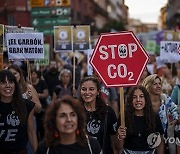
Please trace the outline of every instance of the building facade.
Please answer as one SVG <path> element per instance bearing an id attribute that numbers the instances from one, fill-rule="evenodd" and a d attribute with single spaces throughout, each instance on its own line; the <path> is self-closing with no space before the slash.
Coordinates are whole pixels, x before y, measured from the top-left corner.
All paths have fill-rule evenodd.
<path id="1" fill-rule="evenodd" d="M 180 30 L 180 1 L 178 0 L 168 0 L 167 11 L 167 22 L 166 22 L 168 30 L 169 29 L 173 29 Z"/>

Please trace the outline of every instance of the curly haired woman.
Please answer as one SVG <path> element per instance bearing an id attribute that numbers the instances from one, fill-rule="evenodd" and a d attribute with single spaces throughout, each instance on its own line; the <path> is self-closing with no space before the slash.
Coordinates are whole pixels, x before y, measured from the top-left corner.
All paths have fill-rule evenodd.
<path id="1" fill-rule="evenodd" d="M 120 145 L 123 150 L 122 152 L 123 154 L 130 153 L 147 154 L 145 153 L 152 154 L 153 154 L 157 151 L 158 154 L 162 154 L 164 152 L 164 148 L 163 137 L 162 138 L 163 131 L 160 119 L 158 115 L 153 111 L 152 106 L 151 100 L 149 94 L 145 88 L 145 87 L 141 86 L 132 87 L 127 95 L 125 113 L 125 127 L 120 126 L 118 130 L 119 135 Z M 154 143 L 153 138 L 156 139 Z"/>

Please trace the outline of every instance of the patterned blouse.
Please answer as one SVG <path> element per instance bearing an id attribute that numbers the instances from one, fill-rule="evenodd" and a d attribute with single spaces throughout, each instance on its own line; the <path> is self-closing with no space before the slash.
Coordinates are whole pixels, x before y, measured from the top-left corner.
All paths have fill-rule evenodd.
<path id="1" fill-rule="evenodd" d="M 159 112 L 159 114 L 162 124 L 164 131 L 165 133 L 167 129 L 168 120 L 170 122 L 174 120 L 177 120 L 178 118 L 177 105 L 171 100 L 171 96 L 170 98 L 169 96 L 165 94 L 161 94 L 161 104 Z"/>

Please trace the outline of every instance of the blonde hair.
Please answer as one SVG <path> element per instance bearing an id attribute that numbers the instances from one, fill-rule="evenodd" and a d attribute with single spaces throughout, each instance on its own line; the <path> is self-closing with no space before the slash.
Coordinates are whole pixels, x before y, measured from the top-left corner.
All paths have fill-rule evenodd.
<path id="1" fill-rule="evenodd" d="M 160 79 L 161 82 L 161 78 L 156 74 L 153 74 L 148 76 L 143 80 L 142 85 L 143 86 L 147 89 L 148 92 L 150 92 L 150 89 L 156 78 L 157 80 L 157 78 Z"/>

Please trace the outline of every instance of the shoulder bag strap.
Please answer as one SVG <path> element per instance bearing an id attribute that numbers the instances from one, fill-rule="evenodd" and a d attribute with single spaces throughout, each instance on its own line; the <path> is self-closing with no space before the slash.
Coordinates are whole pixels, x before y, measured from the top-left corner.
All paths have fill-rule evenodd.
<path id="1" fill-rule="evenodd" d="M 88 146 L 91 154 L 93 154 L 91 146 L 88 135 L 86 135 Z"/>
<path id="2" fill-rule="evenodd" d="M 106 145 L 105 144 L 106 139 L 107 127 L 107 122 L 108 108 L 108 104 L 107 107 L 105 116 L 104 129 L 103 142 L 102 149 L 103 153 L 104 153 Z"/>
<path id="3" fill-rule="evenodd" d="M 46 152 L 46 154 L 49 154 L 49 146 Z"/>

